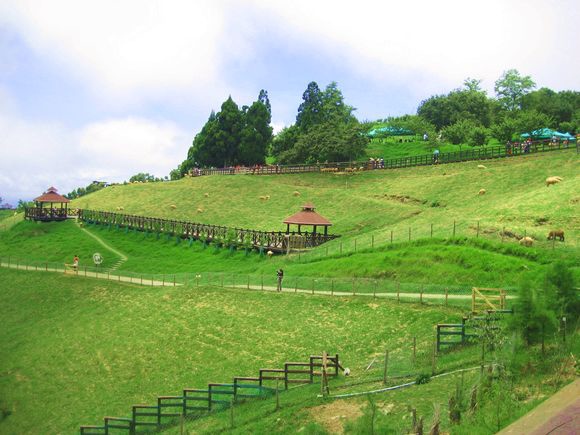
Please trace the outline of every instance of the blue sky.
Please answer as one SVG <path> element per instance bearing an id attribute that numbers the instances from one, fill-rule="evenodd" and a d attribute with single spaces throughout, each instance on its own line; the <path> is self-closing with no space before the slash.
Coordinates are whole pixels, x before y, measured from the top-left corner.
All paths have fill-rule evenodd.
<path id="1" fill-rule="evenodd" d="M 514 67 L 543 86 L 557 90 L 580 89 L 578 26 L 580 16 L 578 2 L 537 0 L 441 1 L 408 0 L 404 2 L 370 1 L 247 1 L 53 0 L 0 0 L 0 196 L 10 201 L 33 198 L 53 184 L 62 194 L 93 180 L 121 181 L 140 171 L 165 176 L 184 159 L 193 138 L 210 115 L 230 94 L 240 106 L 254 101 L 262 87 L 269 92 L 276 131 L 293 122 L 305 87 L 313 79 L 322 87 L 335 80 L 361 121 L 414 112 L 422 99 L 460 87 L 466 77 L 481 79 L 483 87 L 493 96 L 493 83 L 506 70 Z"/>

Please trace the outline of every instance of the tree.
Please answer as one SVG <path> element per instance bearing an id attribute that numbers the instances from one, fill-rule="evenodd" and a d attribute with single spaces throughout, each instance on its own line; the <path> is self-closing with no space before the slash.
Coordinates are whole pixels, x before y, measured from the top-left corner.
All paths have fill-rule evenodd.
<path id="1" fill-rule="evenodd" d="M 225 166 L 237 164 L 239 159 L 238 149 L 241 138 L 241 132 L 243 125 L 243 115 L 236 104 L 230 96 L 222 105 L 221 109 L 216 118 L 217 124 L 217 130 L 215 138 L 215 150 L 217 151 L 214 155 L 214 159 L 218 159 L 221 157 L 222 164 Z"/>
<path id="2" fill-rule="evenodd" d="M 270 104 L 267 91 L 261 90 L 257 101 L 252 104 L 244 113 L 244 124 L 240 136 L 240 142 L 237 161 L 243 165 L 264 164 L 268 148 L 272 140 L 272 133 L 273 129 L 270 125 L 271 119 Z"/>
<path id="3" fill-rule="evenodd" d="M 467 91 L 474 92 L 480 92 L 484 93 L 484 92 L 481 87 L 481 82 L 483 81 L 479 79 L 475 79 L 468 77 L 468 78 L 464 80 L 464 86 Z"/>
<path id="4" fill-rule="evenodd" d="M 303 101 L 298 108 L 298 113 L 296 119 L 296 126 L 300 129 L 305 132 L 313 125 L 320 123 L 322 119 L 321 114 L 323 106 L 323 94 L 315 81 L 309 83 L 302 97 Z"/>
<path id="5" fill-rule="evenodd" d="M 547 299 L 545 294 L 531 288 L 529 280 L 524 280 L 521 284 L 518 293 L 518 297 L 514 304 L 514 314 L 511 323 L 511 327 L 515 330 L 520 333 L 527 347 L 543 339 L 544 335 L 555 329 L 556 321 L 554 312 L 547 307 Z"/>
<path id="6" fill-rule="evenodd" d="M 151 182 L 155 181 L 155 177 L 152 175 L 148 173 L 139 173 L 130 177 L 129 182 Z"/>
<path id="7" fill-rule="evenodd" d="M 299 107 L 295 125 L 286 128 L 277 135 L 273 142 L 272 151 L 278 162 L 285 163 L 301 163 L 306 162 L 348 160 L 354 159 L 362 155 L 368 141 L 361 126 L 352 112 L 356 109 L 344 103 L 344 98 L 336 82 L 332 82 L 321 92 L 316 82 L 310 82 L 303 96 L 303 101 Z"/>
<path id="8" fill-rule="evenodd" d="M 561 261 L 556 261 L 548 270 L 545 279 L 545 287 L 550 291 L 553 296 L 553 301 L 555 305 L 555 310 L 559 318 L 566 317 L 568 324 L 573 325 L 578 318 L 580 311 L 580 300 L 577 291 L 575 287 L 574 276 L 571 270 L 567 267 L 565 263 Z"/>
<path id="9" fill-rule="evenodd" d="M 500 121 L 496 123 L 491 126 L 491 132 L 493 136 L 501 142 L 512 141 L 513 137 L 518 131 L 519 125 L 518 127 L 517 120 L 512 116 L 504 116 Z"/>
<path id="10" fill-rule="evenodd" d="M 443 137 L 451 143 L 456 145 L 460 144 L 467 143 L 470 136 L 471 132 L 477 125 L 473 121 L 469 120 L 461 120 L 454 123 L 454 124 L 444 128 L 442 131 Z"/>
<path id="11" fill-rule="evenodd" d="M 530 76 L 521 76 L 519 72 L 515 69 L 511 69 L 504 72 L 502 76 L 496 81 L 494 89 L 498 100 L 505 110 L 512 111 L 517 110 L 521 108 L 522 98 L 533 89 L 536 85 Z"/>
<path id="12" fill-rule="evenodd" d="M 431 97 L 421 103 L 417 110 L 418 115 L 419 115 L 434 125 L 438 130 L 463 120 L 469 120 L 487 127 L 491 124 L 491 110 L 492 106 L 491 102 L 484 92 L 477 90 L 479 81 L 475 80 L 474 83 L 470 82 L 465 85 L 471 87 L 467 89 L 459 89 L 452 91 L 446 95 L 440 95 Z"/>
<path id="13" fill-rule="evenodd" d="M 472 146 L 482 146 L 488 144 L 490 130 L 482 126 L 475 126 L 469 133 L 467 140 L 467 143 Z"/>
<path id="14" fill-rule="evenodd" d="M 552 123 L 551 118 L 544 114 L 531 109 L 530 111 L 520 111 L 515 118 L 515 124 L 519 133 L 526 133 L 531 134 L 535 130 L 546 127 Z"/>

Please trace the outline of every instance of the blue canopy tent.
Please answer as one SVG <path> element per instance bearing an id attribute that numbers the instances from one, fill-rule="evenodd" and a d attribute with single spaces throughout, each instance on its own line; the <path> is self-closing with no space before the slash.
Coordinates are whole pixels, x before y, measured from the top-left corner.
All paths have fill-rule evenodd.
<path id="1" fill-rule="evenodd" d="M 550 139 L 554 137 L 562 140 L 566 139 L 570 140 L 574 140 L 575 138 L 574 136 L 568 133 L 562 133 L 552 129 L 548 128 L 544 128 L 535 130 L 530 133 L 524 133 L 520 135 L 523 138 L 527 138 L 531 136 L 532 139 Z"/>

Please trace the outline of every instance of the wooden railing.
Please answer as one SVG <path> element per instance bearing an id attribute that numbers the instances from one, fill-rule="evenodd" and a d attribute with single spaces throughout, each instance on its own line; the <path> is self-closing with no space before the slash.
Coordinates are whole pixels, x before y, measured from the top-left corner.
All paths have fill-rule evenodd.
<path id="1" fill-rule="evenodd" d="M 201 240 L 210 243 L 216 243 L 226 246 L 260 248 L 279 252 L 283 252 L 296 248 L 310 248 L 318 246 L 340 236 L 308 232 L 271 232 L 182 221 L 123 214 L 105 211 L 78 209 L 78 216 L 81 221 L 89 223 L 144 232 L 154 233 L 158 235 L 163 234 L 183 239 Z"/>
<path id="2" fill-rule="evenodd" d="M 547 141 L 535 141 L 528 145 L 523 143 L 509 147 L 505 146 L 485 147 L 471 147 L 467 149 L 453 152 L 444 152 L 439 154 L 436 160 L 433 154 L 427 154 L 389 159 L 378 162 L 362 161 L 340 162 L 308 164 L 274 165 L 251 167 L 242 166 L 221 168 L 205 168 L 194 170 L 189 174 L 193 176 L 210 175 L 235 175 L 239 174 L 258 175 L 266 175 L 289 174 L 313 172 L 349 172 L 380 169 L 392 169 L 469 161 L 485 160 L 510 157 L 577 148 L 575 143 L 566 144 L 562 142 L 554 143 Z"/>
<path id="3" fill-rule="evenodd" d="M 80 435 L 98 435 L 110 433 L 111 429 L 125 430 L 131 434 L 137 433 L 141 427 L 143 431 L 153 428 L 158 428 L 163 424 L 169 423 L 179 417 L 201 416 L 216 409 L 224 409 L 235 404 L 238 400 L 259 397 L 275 392 L 280 384 L 284 384 L 284 389 L 288 390 L 290 384 L 312 384 L 315 377 L 321 377 L 324 381 L 327 376 L 337 377 L 341 367 L 338 354 L 325 356 L 311 355 L 308 362 L 286 362 L 283 369 L 260 369 L 258 377 L 234 377 L 232 383 L 209 383 L 207 389 L 184 388 L 181 395 L 171 396 L 158 396 L 156 405 L 133 405 L 130 418 L 110 417 L 104 417 L 104 425 L 84 425 L 80 427 Z M 297 379 L 296 374 L 307 375 Z M 276 387 L 266 385 L 272 385 L 273 380 Z"/>
<path id="4" fill-rule="evenodd" d="M 63 220 L 67 219 L 68 214 L 68 210 L 65 208 L 51 208 L 29 207 L 25 207 L 25 219 L 38 220 L 44 220 L 48 221 L 53 220 Z"/>

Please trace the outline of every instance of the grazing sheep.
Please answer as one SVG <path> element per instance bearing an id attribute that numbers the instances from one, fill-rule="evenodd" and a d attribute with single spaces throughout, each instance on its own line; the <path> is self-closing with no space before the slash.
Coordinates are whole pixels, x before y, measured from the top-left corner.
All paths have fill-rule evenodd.
<path id="1" fill-rule="evenodd" d="M 123 208 L 125 207 L 119 206 L 117 207 L 117 211 L 121 211 L 125 209 Z"/>
<path id="2" fill-rule="evenodd" d="M 268 200 L 270 199 L 270 195 L 266 195 L 265 199 Z"/>
<path id="3" fill-rule="evenodd" d="M 550 240 L 558 238 L 562 241 L 564 241 L 565 240 L 564 231 L 560 229 L 558 230 L 554 230 L 550 231 L 548 236 L 546 240 Z"/>
<path id="4" fill-rule="evenodd" d="M 267 250 L 267 254 L 270 259 L 274 254 L 273 251 L 269 250 L 268 252 Z"/>
<path id="5" fill-rule="evenodd" d="M 266 196 L 260 196 L 259 199 L 264 201 L 265 199 L 266 201 Z"/>
<path id="6" fill-rule="evenodd" d="M 204 195 L 206 198 L 209 197 L 209 193 L 205 192 L 207 193 L 204 193 Z"/>
<path id="7" fill-rule="evenodd" d="M 480 163 L 477 167 L 477 168 L 482 169 L 487 169 L 486 166 L 485 166 L 481 164 Z"/>
<path id="8" fill-rule="evenodd" d="M 519 240 L 519 244 L 523 246 L 530 247 L 533 245 L 534 241 L 531 237 L 526 236 Z"/>
<path id="9" fill-rule="evenodd" d="M 562 181 L 563 180 L 562 177 L 557 176 L 554 176 L 546 178 L 546 186 L 548 187 L 553 184 L 556 184 Z"/>
<path id="10" fill-rule="evenodd" d="M 171 204 L 169 207 L 173 210 L 175 210 L 177 208 L 175 204 Z"/>
<path id="11" fill-rule="evenodd" d="M 478 193 L 480 195 L 484 195 L 486 193 L 486 189 L 480 189 Z"/>
<path id="12" fill-rule="evenodd" d="M 344 367 L 344 376 L 349 376 L 350 374 L 350 370 L 347 366 L 345 369 Z"/>
<path id="13" fill-rule="evenodd" d="M 201 208 L 197 208 L 197 213 L 203 213 L 204 210 Z"/>
<path id="14" fill-rule="evenodd" d="M 294 190 L 293 195 L 297 197 L 301 195 L 300 192 L 296 191 L 295 192 Z"/>

